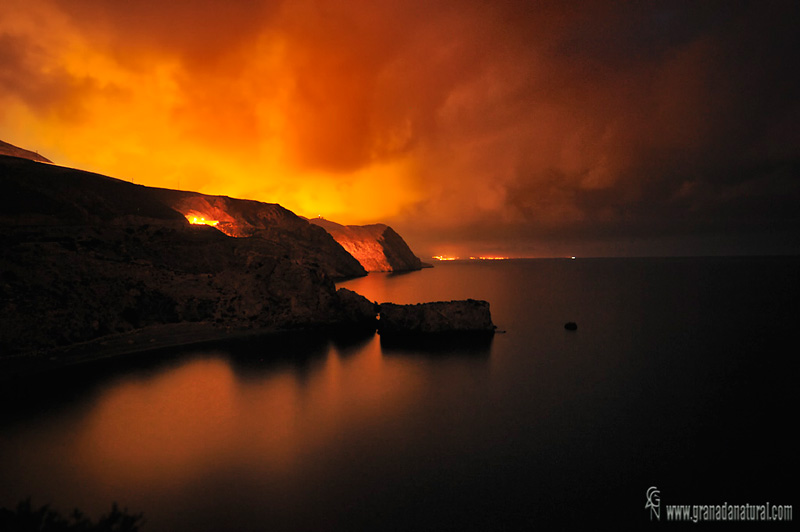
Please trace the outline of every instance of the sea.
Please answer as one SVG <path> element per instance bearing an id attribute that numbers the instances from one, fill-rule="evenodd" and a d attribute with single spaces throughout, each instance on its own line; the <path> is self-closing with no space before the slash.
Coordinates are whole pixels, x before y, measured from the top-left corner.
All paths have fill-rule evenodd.
<path id="1" fill-rule="evenodd" d="M 402 274 L 376 273 L 340 284 L 378 302 L 412 303 L 470 298 L 488 300 L 498 332 L 487 342 L 473 340 L 385 345 L 378 334 L 290 334 L 248 338 L 123 357 L 15 381 L 4 386 L 0 416 L 0 505 L 10 509 L 26 499 L 68 514 L 74 507 L 93 518 L 110 510 L 112 503 L 144 516 L 143 531 L 573 530 L 598 527 L 649 529 L 675 518 L 675 507 L 709 509 L 728 518 L 739 505 L 793 505 L 797 470 L 797 328 L 800 321 L 800 257 L 705 257 L 494 260 L 439 262 L 433 268 Z"/>

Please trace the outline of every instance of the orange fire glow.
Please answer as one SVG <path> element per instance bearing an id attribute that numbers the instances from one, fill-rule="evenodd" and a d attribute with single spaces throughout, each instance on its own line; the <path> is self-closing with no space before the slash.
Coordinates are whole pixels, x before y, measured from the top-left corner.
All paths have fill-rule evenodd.
<path id="1" fill-rule="evenodd" d="M 273 15 L 281 17 L 280 30 L 254 22 L 272 18 L 253 15 L 254 4 L 244 11 L 231 5 L 222 10 L 182 3 L 131 9 L 139 22 L 147 21 L 148 33 L 134 33 L 126 9 L 91 10 L 92 2 L 62 5 L 48 0 L 9 0 L 0 17 L 0 35 L 14 35 L 11 48 L 22 56 L 12 63 L 22 70 L 8 73 L 9 78 L 29 79 L 28 65 L 34 65 L 36 78 L 29 87 L 42 87 L 35 102 L 5 90 L 0 91 L 0 139 L 41 152 L 57 164 L 88 170 L 140 184 L 278 203 L 302 216 L 321 214 L 344 223 L 373 223 L 395 215 L 421 199 L 415 159 L 408 155 L 407 145 L 413 132 L 405 116 L 385 118 L 376 133 L 361 125 L 372 120 L 364 83 L 357 82 L 364 67 L 354 63 L 349 69 L 320 67 L 334 62 L 326 58 L 352 52 L 328 47 L 327 39 L 339 32 L 323 19 L 309 18 L 291 4 Z M 206 28 L 213 26 L 215 49 L 210 50 L 202 32 L 183 32 L 162 21 L 188 18 Z M 325 32 L 304 30 L 308 24 L 325 26 Z M 261 8 L 270 9 L 267 2 L 256 2 Z"/>
<path id="2" fill-rule="evenodd" d="M 0 20 L 0 140 L 40 153 L 56 164 L 99 173 L 145 185 L 276 203 L 306 218 L 321 215 L 344 225 L 386 223 L 405 235 L 417 235 L 427 254 L 446 252 L 464 259 L 479 252 L 475 239 L 485 240 L 486 252 L 566 256 L 581 239 L 604 233 L 590 252 L 604 254 L 608 242 L 646 226 L 663 232 L 710 222 L 704 208 L 723 209 L 738 228 L 739 202 L 756 201 L 750 220 L 760 220 L 761 187 L 770 194 L 783 189 L 784 170 L 731 172 L 731 168 L 779 168 L 777 161 L 794 161 L 797 143 L 792 126 L 798 103 L 785 74 L 796 66 L 784 43 L 793 42 L 795 6 L 791 1 L 762 10 L 755 4 L 722 12 L 684 6 L 668 18 L 682 38 L 641 42 L 648 24 L 665 24 L 657 8 L 632 7 L 627 2 L 589 2 L 579 10 L 570 2 L 550 2 L 531 10 L 522 2 L 411 2 L 400 0 L 342 2 L 241 0 L 107 2 L 103 0 L 3 0 Z M 720 146 L 731 146 L 732 157 L 718 157 Z M 206 211 L 226 228 L 230 220 Z M 493 246 L 499 241 L 515 241 L 511 248 Z M 731 116 L 745 120 L 731 129 Z M 767 208 L 764 220 L 780 215 Z M 573 252 L 587 255 L 589 243 Z M 644 210 L 639 201 L 658 201 Z M 762 27 L 775 32 L 768 40 Z"/>
<path id="3" fill-rule="evenodd" d="M 197 225 L 203 225 L 203 224 L 211 226 L 215 226 L 219 224 L 219 220 L 207 220 L 205 217 L 193 215 L 187 215 L 186 217 L 190 224 Z"/>

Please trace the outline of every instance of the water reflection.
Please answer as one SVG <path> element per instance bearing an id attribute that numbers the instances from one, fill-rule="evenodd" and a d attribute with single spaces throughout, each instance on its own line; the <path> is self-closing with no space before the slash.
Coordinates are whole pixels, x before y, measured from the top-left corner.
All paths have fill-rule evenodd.
<path id="1" fill-rule="evenodd" d="M 477 333 L 460 333 L 448 334 L 444 333 L 429 335 L 380 335 L 380 344 L 383 354 L 387 356 L 397 355 L 402 356 L 426 356 L 436 358 L 456 357 L 463 358 L 489 358 L 494 335 L 482 332 Z"/>
<path id="2" fill-rule="evenodd" d="M 290 369 L 301 378 L 310 373 L 327 354 L 331 345 L 331 338 L 324 333 L 295 331 L 286 333 L 241 338 L 234 341 L 222 342 L 213 347 L 224 353 L 233 370 L 241 378 L 251 379 L 258 378 L 266 374 Z"/>
<path id="3" fill-rule="evenodd" d="M 671 486 L 689 499 L 772 500 L 783 496 L 763 487 L 788 485 L 796 462 L 788 408 L 794 396 L 792 358 L 784 348 L 791 330 L 768 325 L 797 319 L 797 261 L 766 261 L 756 268 L 720 262 L 626 261 L 531 261 L 490 265 L 454 264 L 399 277 L 368 277 L 369 299 L 400 302 L 478 298 L 491 300 L 494 320 L 509 331 L 484 345 L 392 345 L 373 333 L 329 337 L 304 334 L 242 340 L 186 350 L 140 355 L 11 385 L 0 420 L 0 505 L 11 506 L 28 497 L 66 511 L 75 506 L 94 516 L 107 511 L 111 500 L 147 516 L 146 530 L 387 530 L 445 529 L 472 530 L 580 529 L 603 520 L 641 525 L 648 517 L 639 501 L 648 485 Z M 577 334 L 564 332 L 566 317 L 581 324 Z"/>
<path id="4" fill-rule="evenodd" d="M 228 436 L 236 430 L 238 399 L 234 374 L 222 358 L 210 357 L 193 361 L 167 372 L 150 377 L 135 377 L 123 380 L 103 395 L 94 408 L 82 421 L 70 451 L 71 462 L 92 478 L 110 478 L 122 483 L 146 485 L 156 481 L 181 484 L 189 476 L 215 462 L 228 459 L 235 451 Z"/>
<path id="5" fill-rule="evenodd" d="M 159 499 L 181 500 L 185 491 L 211 479 L 224 484 L 238 480 L 264 493 L 285 492 L 282 504 L 297 509 L 310 482 L 329 481 L 352 467 L 353 452 L 372 442 L 384 442 L 388 434 L 411 434 L 423 415 L 421 398 L 430 393 L 460 393 L 451 386 L 441 391 L 435 358 L 421 366 L 395 354 L 454 355 L 456 351 L 443 345 L 384 345 L 376 334 L 363 332 L 341 335 L 292 334 L 239 340 L 188 351 L 172 351 L 130 360 L 126 372 L 119 362 L 107 368 L 104 381 L 97 366 L 90 372 L 95 377 L 61 381 L 59 386 L 48 388 L 21 384 L 14 389 L 39 399 L 28 409 L 25 423 L 4 418 L 4 437 L 0 443 L 0 505 L 11 506 L 31 495 L 58 508 L 79 507 L 89 514 L 105 510 L 112 499 L 147 515 L 149 522 L 171 523 L 173 509 L 160 504 Z M 474 368 L 464 374 L 464 386 L 473 387 L 484 369 Z M 490 343 L 460 352 L 488 359 Z M 46 379 L 52 384 L 58 380 L 53 374 Z M 217 498 L 219 488 L 209 487 Z M 41 414 L 54 406 L 49 416 Z"/>

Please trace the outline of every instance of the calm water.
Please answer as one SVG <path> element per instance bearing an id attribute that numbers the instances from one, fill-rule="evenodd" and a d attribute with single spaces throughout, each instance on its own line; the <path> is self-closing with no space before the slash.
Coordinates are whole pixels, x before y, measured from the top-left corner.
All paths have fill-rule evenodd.
<path id="1" fill-rule="evenodd" d="M 543 260 L 439 264 L 433 269 L 402 275 L 373 274 L 344 284 L 374 300 L 402 303 L 469 298 L 490 300 L 495 323 L 503 330 L 490 344 L 382 349 L 378 336 L 330 339 L 306 335 L 251 340 L 100 363 L 54 378 L 43 377 L 6 386 L 0 427 L 0 505 L 13 505 L 27 497 L 66 511 L 76 506 L 95 517 L 115 502 L 146 514 L 145 530 L 529 530 L 536 526 L 573 528 L 576 524 L 649 524 L 644 491 L 653 484 L 661 490 L 662 504 L 795 503 L 790 485 L 797 473 L 794 390 L 800 259 L 737 259 L 633 259 Z M 565 321 L 578 322 L 577 332 L 564 331 Z"/>

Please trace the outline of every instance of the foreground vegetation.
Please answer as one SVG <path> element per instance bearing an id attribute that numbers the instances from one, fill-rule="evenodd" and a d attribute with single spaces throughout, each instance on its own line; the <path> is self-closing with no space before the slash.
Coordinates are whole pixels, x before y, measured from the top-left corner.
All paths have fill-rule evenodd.
<path id="1" fill-rule="evenodd" d="M 9 532 L 136 532 L 144 523 L 143 513 L 133 514 L 124 509 L 120 509 L 114 502 L 110 512 L 101 516 L 95 523 L 76 508 L 66 518 L 47 505 L 37 508 L 33 506 L 31 500 L 28 499 L 19 503 L 14 511 L 0 507 L 0 530 Z"/>

